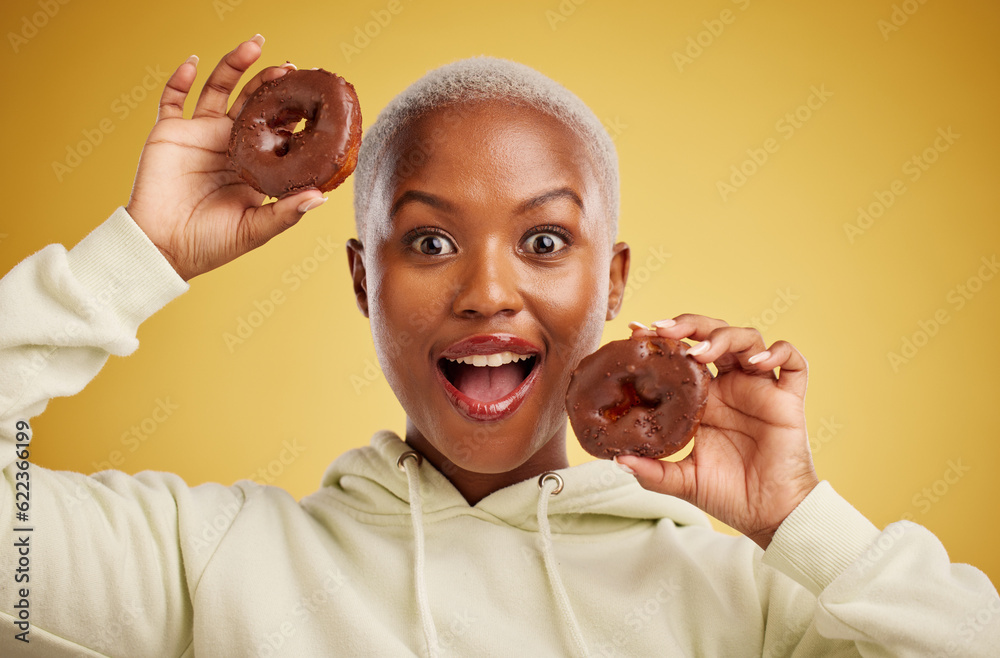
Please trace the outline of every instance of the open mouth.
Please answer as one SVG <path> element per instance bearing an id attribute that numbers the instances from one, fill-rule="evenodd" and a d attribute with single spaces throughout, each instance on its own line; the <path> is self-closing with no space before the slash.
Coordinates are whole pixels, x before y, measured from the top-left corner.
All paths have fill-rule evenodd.
<path id="1" fill-rule="evenodd" d="M 537 367 L 540 360 L 536 350 L 525 341 L 509 336 L 483 336 L 465 340 L 449 348 L 437 362 L 439 377 L 447 395 L 460 412 L 475 420 L 498 420 L 511 414 L 518 408 L 536 379 Z"/>

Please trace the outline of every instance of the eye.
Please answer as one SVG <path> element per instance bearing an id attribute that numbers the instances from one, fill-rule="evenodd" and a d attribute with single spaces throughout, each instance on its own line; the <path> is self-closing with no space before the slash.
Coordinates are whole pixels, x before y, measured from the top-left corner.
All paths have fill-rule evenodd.
<path id="1" fill-rule="evenodd" d="M 560 229 L 553 227 L 548 227 L 529 234 L 522 242 L 522 248 L 524 252 L 533 254 L 544 255 L 558 252 L 569 246 L 569 237 Z"/>
<path id="2" fill-rule="evenodd" d="M 452 242 L 447 238 L 438 234 L 425 234 L 415 238 L 410 246 L 419 253 L 426 255 L 440 255 L 454 253 L 456 250 Z"/>

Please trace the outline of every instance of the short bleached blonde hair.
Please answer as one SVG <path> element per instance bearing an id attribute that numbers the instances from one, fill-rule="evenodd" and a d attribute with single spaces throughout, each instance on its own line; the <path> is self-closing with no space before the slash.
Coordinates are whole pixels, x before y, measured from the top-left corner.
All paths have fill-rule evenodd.
<path id="1" fill-rule="evenodd" d="M 524 104 L 555 118 L 579 136 L 592 161 L 607 209 L 611 241 L 616 237 L 619 206 L 619 179 L 617 154 L 613 141 L 601 122 L 585 103 L 565 87 L 526 65 L 494 57 L 476 57 L 458 61 L 430 71 L 394 98 L 381 112 L 375 122 L 364 135 L 354 176 L 354 208 L 358 239 L 366 243 L 371 212 L 388 212 L 388 208 L 374 200 L 377 192 L 374 188 L 379 176 L 379 169 L 395 140 L 412 121 L 432 111 L 469 102 L 496 100 Z"/>

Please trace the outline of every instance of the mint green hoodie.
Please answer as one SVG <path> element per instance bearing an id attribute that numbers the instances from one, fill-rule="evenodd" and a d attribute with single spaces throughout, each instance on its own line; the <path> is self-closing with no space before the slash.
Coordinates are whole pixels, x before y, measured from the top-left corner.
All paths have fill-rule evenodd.
<path id="1" fill-rule="evenodd" d="M 49 398 L 80 391 L 112 354 L 124 356 L 135 350 L 138 324 L 187 288 L 122 208 L 71 251 L 53 244 L 21 263 L 0 282 L 0 448 L 5 479 L 0 505 L 4 538 L 0 545 L 0 653 L 5 656 L 564 656 L 827 656 L 995 656 L 1000 646 L 1000 600 L 988 578 L 970 565 L 952 564 L 936 538 L 921 526 L 901 520 L 880 531 L 822 482 L 784 522 L 766 552 L 747 539 L 716 534 L 701 511 L 677 499 L 645 491 L 609 462 L 597 461 L 558 471 L 559 478 L 526 481 L 498 491 L 470 507 L 445 477 L 425 462 L 402 458 L 408 447 L 392 432 L 376 433 L 369 447 L 349 451 L 329 467 L 317 492 L 297 502 L 285 491 L 248 482 L 190 487 L 171 473 L 106 471 L 89 476 L 47 470 L 20 460 L 15 445 L 29 440 L 28 420 L 42 412 Z M 31 523 L 16 520 L 17 483 L 30 478 Z"/>

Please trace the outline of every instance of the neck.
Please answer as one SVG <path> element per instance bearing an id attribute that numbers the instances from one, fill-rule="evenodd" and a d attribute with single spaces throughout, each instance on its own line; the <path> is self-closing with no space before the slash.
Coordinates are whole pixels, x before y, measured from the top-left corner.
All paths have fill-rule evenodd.
<path id="1" fill-rule="evenodd" d="M 481 500 L 494 492 L 509 486 L 538 476 L 545 472 L 565 468 L 569 466 L 565 443 L 565 426 L 558 432 L 541 448 L 520 465 L 510 470 L 497 473 L 483 473 L 467 470 L 454 463 L 434 447 L 408 420 L 407 424 L 406 443 L 426 459 L 455 486 L 470 506 L 475 505 Z"/>

